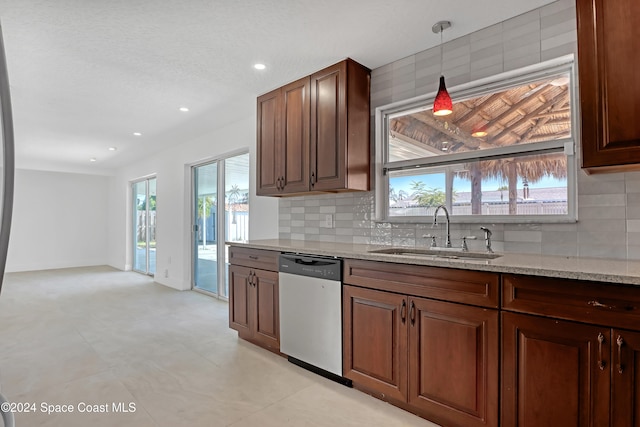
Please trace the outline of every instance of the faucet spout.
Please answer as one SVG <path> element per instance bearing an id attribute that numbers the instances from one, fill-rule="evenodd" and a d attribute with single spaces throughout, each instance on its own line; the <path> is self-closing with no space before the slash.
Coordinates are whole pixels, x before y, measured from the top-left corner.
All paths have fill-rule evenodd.
<path id="1" fill-rule="evenodd" d="M 434 216 L 433 225 L 434 227 L 438 225 L 437 220 L 438 214 L 441 208 L 444 211 L 446 219 L 446 241 L 445 246 L 446 248 L 450 248 L 452 247 L 451 243 L 450 230 L 450 218 L 449 213 L 447 209 L 444 205 L 438 205 L 435 210 L 434 212 Z"/>

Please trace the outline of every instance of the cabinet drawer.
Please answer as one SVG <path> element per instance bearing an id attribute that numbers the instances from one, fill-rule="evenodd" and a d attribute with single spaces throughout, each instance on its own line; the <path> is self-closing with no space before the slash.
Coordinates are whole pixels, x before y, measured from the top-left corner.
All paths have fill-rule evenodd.
<path id="1" fill-rule="evenodd" d="M 343 282 L 363 287 L 449 301 L 494 308 L 498 308 L 499 275 L 494 273 L 402 264 L 355 260 L 347 259 L 344 263 Z"/>
<path id="2" fill-rule="evenodd" d="M 244 248 L 231 246 L 229 249 L 229 260 L 230 264 L 238 265 L 272 271 L 278 271 L 278 260 L 279 252 L 267 250 Z"/>
<path id="3" fill-rule="evenodd" d="M 636 330 L 640 329 L 640 287 L 565 279 L 559 279 L 533 276 L 503 275 L 502 309 L 518 312 L 536 314 L 600 325 L 627 328 Z"/>

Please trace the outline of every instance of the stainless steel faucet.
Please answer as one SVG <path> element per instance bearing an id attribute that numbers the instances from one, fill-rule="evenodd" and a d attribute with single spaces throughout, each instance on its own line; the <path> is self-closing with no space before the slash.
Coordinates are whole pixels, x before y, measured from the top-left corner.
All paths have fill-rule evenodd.
<path id="1" fill-rule="evenodd" d="M 434 227 L 438 225 L 437 220 L 437 216 L 440 209 L 444 210 L 446 218 L 446 241 L 445 246 L 446 248 L 450 248 L 452 247 L 451 243 L 450 230 L 450 220 L 449 213 L 447 209 L 444 205 L 440 205 L 435 208 L 433 223 L 432 227 Z"/>
<path id="2" fill-rule="evenodd" d="M 480 227 L 481 230 L 484 231 L 485 235 L 485 242 L 486 252 L 489 253 L 493 253 L 494 251 L 492 250 L 491 243 L 491 237 L 492 233 L 488 228 L 484 227 Z"/>

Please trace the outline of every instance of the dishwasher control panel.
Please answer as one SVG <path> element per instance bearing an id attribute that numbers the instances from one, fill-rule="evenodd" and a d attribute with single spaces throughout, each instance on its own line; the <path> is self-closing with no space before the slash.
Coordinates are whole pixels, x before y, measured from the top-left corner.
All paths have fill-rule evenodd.
<path id="1" fill-rule="evenodd" d="M 285 253 L 280 255 L 279 260 L 279 271 L 281 272 L 336 281 L 341 281 L 342 277 L 342 260 L 337 258 L 323 257 L 300 254 L 291 254 Z"/>

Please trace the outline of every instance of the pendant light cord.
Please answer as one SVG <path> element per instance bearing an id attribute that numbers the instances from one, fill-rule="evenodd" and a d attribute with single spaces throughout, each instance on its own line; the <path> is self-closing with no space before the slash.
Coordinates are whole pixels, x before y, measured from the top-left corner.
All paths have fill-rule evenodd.
<path id="1" fill-rule="evenodd" d="M 440 45 L 441 63 L 440 61 L 441 69 L 441 77 L 443 74 L 443 33 L 444 29 L 442 23 L 440 26 L 440 34 L 441 38 Z"/>

